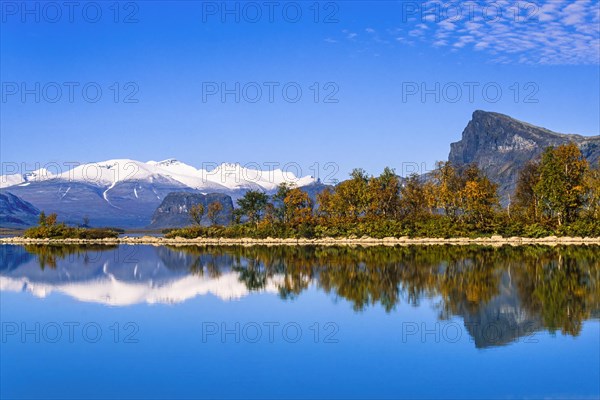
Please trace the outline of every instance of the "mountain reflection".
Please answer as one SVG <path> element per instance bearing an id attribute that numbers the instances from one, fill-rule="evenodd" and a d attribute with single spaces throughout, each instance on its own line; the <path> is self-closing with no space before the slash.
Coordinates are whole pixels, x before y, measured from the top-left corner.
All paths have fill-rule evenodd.
<path id="1" fill-rule="evenodd" d="M 542 329 L 578 336 L 584 320 L 600 316 L 600 248 L 596 246 L 537 246 L 493 248 L 489 247 L 447 246 L 372 247 L 364 248 L 340 247 L 244 247 L 62 246 L 6 246 L 0 246 L 0 290 L 28 291 L 42 297 L 54 291 L 65 293 L 79 300 L 115 305 L 128 305 L 138 303 L 175 303 L 209 293 L 225 299 L 240 298 L 254 291 L 277 293 L 283 300 L 299 296 L 311 285 L 329 294 L 349 301 L 357 313 L 378 304 L 389 313 L 401 304 L 418 306 L 423 299 L 436 298 L 440 320 L 460 316 L 478 348 L 505 344 Z M 497 331 L 492 339 L 482 330 L 493 323 Z"/>

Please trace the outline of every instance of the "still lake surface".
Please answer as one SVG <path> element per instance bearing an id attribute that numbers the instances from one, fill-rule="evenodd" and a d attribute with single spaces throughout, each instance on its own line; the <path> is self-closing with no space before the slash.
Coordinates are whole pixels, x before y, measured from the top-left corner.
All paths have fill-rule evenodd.
<path id="1" fill-rule="evenodd" d="M 0 246 L 0 316 L 2 324 L 0 362 L 0 398 L 474 398 L 541 397 L 600 398 L 600 247 L 588 246 L 495 248 L 482 247 L 192 247 L 114 246 Z"/>

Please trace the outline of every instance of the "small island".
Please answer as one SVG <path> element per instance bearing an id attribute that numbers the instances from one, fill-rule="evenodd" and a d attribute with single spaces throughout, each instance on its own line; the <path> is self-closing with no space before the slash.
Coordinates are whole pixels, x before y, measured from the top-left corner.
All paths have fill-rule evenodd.
<path id="1" fill-rule="evenodd" d="M 47 216 L 42 210 L 39 217 L 38 225 L 25 230 L 23 234 L 23 238 L 28 239 L 52 239 L 56 240 L 69 239 L 92 240 L 114 238 L 118 237 L 122 230 L 106 228 L 91 228 L 87 226 L 77 227 L 68 226 L 64 223 L 57 223 L 58 215 L 54 213 Z"/>

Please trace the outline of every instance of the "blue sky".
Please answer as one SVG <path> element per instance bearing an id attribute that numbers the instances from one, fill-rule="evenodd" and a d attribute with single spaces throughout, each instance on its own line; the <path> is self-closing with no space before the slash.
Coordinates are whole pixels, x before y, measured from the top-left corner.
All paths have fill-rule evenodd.
<path id="1" fill-rule="evenodd" d="M 320 177 L 333 171 L 323 168 L 330 161 L 339 167 L 336 177 L 342 179 L 357 165 L 374 174 L 391 165 L 400 173 L 412 170 L 413 162 L 431 169 L 435 161 L 447 158 L 450 143 L 457 140 L 475 108 L 499 112 L 560 132 L 596 135 L 600 133 L 600 39 L 597 0 L 527 2 L 502 0 L 465 3 L 458 10 L 456 2 L 278 2 L 271 11 L 265 2 L 172 2 L 149 1 L 133 2 L 81 2 L 72 11 L 59 3 L 2 2 L 0 65 L 2 81 L 0 155 L 2 162 L 34 164 L 98 161 L 116 158 L 129 158 L 143 161 L 176 158 L 195 166 L 220 162 L 301 164 L 304 174 L 314 174 L 317 162 Z M 230 93 L 221 98 L 223 85 Z"/>

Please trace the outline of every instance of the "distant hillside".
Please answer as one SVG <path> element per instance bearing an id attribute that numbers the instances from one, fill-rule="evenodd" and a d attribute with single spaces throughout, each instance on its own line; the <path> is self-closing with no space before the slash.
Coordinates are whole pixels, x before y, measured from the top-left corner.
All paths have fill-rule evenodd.
<path id="1" fill-rule="evenodd" d="M 234 200 L 231 196 L 220 193 L 211 193 L 207 194 L 184 192 L 174 192 L 167 195 L 154 213 L 149 228 L 156 229 L 184 227 L 194 223 L 189 215 L 189 211 L 191 207 L 198 204 L 202 204 L 205 209 L 205 214 L 202 222 L 204 226 L 210 224 L 207 214 L 209 204 L 217 200 L 223 207 L 218 220 L 219 225 L 227 225 L 231 223 L 233 219 Z M 316 205 L 316 196 L 330 186 L 317 182 L 299 188 L 306 192 Z"/>
<path id="2" fill-rule="evenodd" d="M 463 131 L 461 140 L 451 144 L 451 150 L 449 156 L 449 161 L 458 166 L 475 163 L 485 172 L 487 176 L 499 185 L 499 191 L 503 204 L 508 204 L 508 196 L 514 192 L 519 172 L 528 161 L 533 160 L 540 156 L 545 148 L 573 142 L 577 144 L 587 159 L 594 165 L 600 160 L 600 136 L 587 137 L 573 134 L 561 134 L 517 120 L 502 114 L 478 110 L 474 112 L 471 120 Z"/>
<path id="3" fill-rule="evenodd" d="M 222 209 L 219 215 L 217 222 L 221 225 L 227 225 L 232 222 L 233 210 L 233 203 L 232 198 L 228 195 L 217 193 L 203 194 L 197 193 L 175 192 L 167 195 L 154 213 L 150 227 L 154 229 L 183 227 L 191 225 L 194 223 L 189 214 L 189 210 L 195 205 L 200 204 L 204 205 L 205 213 L 202 223 L 206 226 L 210 224 L 207 214 L 209 204 L 217 201 L 222 205 Z"/>
<path id="4" fill-rule="evenodd" d="M 30 203 L 10 193 L 4 191 L 0 193 L 0 227 L 5 228 L 23 228 L 35 224 L 40 212 L 37 208 Z"/>

